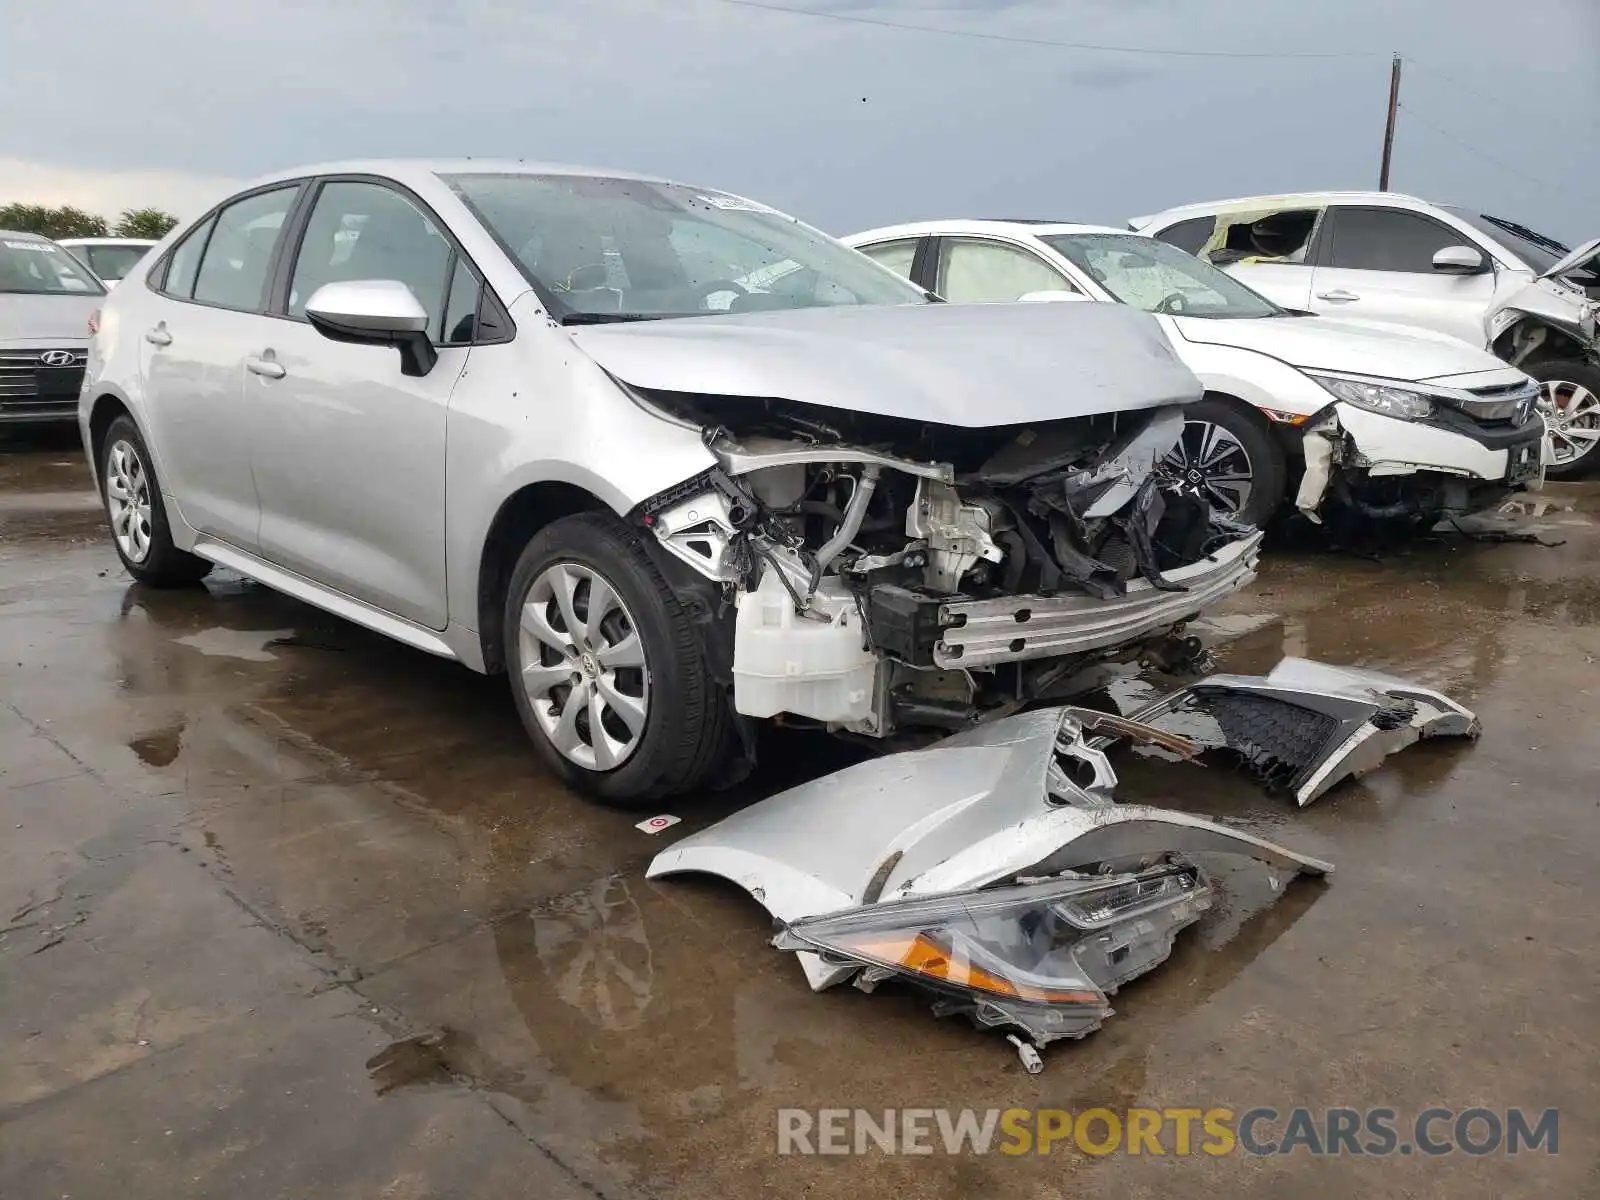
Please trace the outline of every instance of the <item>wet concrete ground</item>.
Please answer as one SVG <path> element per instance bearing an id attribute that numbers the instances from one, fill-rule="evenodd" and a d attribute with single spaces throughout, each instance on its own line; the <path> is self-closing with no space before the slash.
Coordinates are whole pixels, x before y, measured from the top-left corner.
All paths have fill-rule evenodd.
<path id="1" fill-rule="evenodd" d="M 748 896 L 712 882 L 644 882 L 643 867 L 664 842 L 566 793 L 534 764 L 504 688 L 220 572 L 201 590 L 162 594 L 134 586 L 117 565 L 71 441 L 0 445 L 0 1157 L 0 1194 L 9 1198 L 743 1196 L 1579 1196 L 1600 1194 L 1596 849 L 1600 849 L 1594 720 L 1600 638 L 1600 537 L 1588 498 L 1535 519 L 1562 547 L 1430 543 L 1384 563 L 1291 552 L 1270 560 L 1254 590 L 1230 603 L 1225 668 L 1264 671 L 1286 652 L 1408 673 L 1478 708 L 1487 729 L 1478 745 L 1421 745 L 1301 813 L 1220 772 L 1159 773 L 1130 763 L 1121 794 L 1236 819 L 1339 866 L 1333 880 L 1273 893 L 1254 869 L 1228 872 L 1223 899 L 1160 969 L 1116 997 L 1117 1015 L 1085 1042 L 1051 1047 L 1042 1076 L 1027 1076 L 1006 1044 L 893 991 L 810 994 L 793 960 L 765 946 L 766 919 Z M 776 1158 L 779 1107 L 1393 1107 L 1405 1118 L 1428 1106 L 1561 1109 L 1560 1154 L 1375 1158 L 1089 1156 Z M 845 761 L 831 743 L 773 737 L 765 766 L 742 794 L 675 806 L 689 831 L 756 796 Z"/>

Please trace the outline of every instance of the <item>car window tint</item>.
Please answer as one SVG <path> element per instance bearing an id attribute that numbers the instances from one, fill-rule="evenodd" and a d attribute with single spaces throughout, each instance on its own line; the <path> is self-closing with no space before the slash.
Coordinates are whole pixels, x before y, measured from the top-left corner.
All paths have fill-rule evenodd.
<path id="1" fill-rule="evenodd" d="M 90 246 L 84 248 L 91 269 L 104 280 L 121 280 L 128 275 L 147 252 L 148 248 L 140 246 Z"/>
<path id="2" fill-rule="evenodd" d="M 995 242 L 944 239 L 941 248 L 937 293 L 947 300 L 960 303 L 1011 302 L 1028 293 L 1038 291 L 1078 291 L 1063 275 L 1033 254 L 1015 247 Z"/>
<path id="3" fill-rule="evenodd" d="M 297 184 L 245 197 L 227 206 L 215 217 L 215 226 L 200 263 L 193 288 L 193 300 L 235 309 L 256 310 L 261 304 L 271 258 L 281 227 L 298 191 Z"/>
<path id="4" fill-rule="evenodd" d="M 180 241 L 169 257 L 165 274 L 165 280 L 161 290 L 173 296 L 191 299 L 198 266 L 215 218 L 211 218 L 202 223 Z"/>
<path id="5" fill-rule="evenodd" d="M 480 285 L 470 266 L 458 255 L 451 277 L 441 332 L 437 340 L 442 344 L 470 344 L 474 339 Z"/>
<path id="6" fill-rule="evenodd" d="M 1161 240 L 1177 247 L 1192 255 L 1197 255 L 1210 237 L 1215 225 L 1215 218 L 1207 216 L 1183 221 L 1153 235 Z"/>
<path id="7" fill-rule="evenodd" d="M 887 242 L 859 248 L 862 252 L 902 277 L 910 278 L 917 249 L 917 238 L 899 241 Z"/>
<path id="8" fill-rule="evenodd" d="M 289 316 L 303 317 L 307 301 L 318 288 L 328 283 L 361 280 L 395 280 L 407 285 L 427 313 L 435 337 L 442 324 L 451 246 L 416 206 L 394 189 L 370 182 L 329 182 L 320 191 L 305 230 L 292 275 L 288 306 Z"/>
<path id="9" fill-rule="evenodd" d="M 1432 273 L 1432 258 L 1443 247 L 1467 243 L 1466 236 L 1424 216 L 1404 211 L 1364 208 L 1337 208 L 1330 211 L 1333 221 L 1330 266 L 1341 268 L 1412 273 Z"/>

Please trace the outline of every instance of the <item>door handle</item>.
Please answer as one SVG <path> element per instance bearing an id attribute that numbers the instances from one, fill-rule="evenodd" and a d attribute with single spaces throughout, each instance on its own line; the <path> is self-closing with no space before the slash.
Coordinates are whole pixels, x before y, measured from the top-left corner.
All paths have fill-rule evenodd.
<path id="1" fill-rule="evenodd" d="M 1338 303 L 1356 301 L 1360 299 L 1359 295 L 1343 289 L 1336 289 L 1330 291 L 1317 294 L 1317 298 L 1327 301 Z"/>
<path id="2" fill-rule="evenodd" d="M 286 369 L 273 358 L 264 356 L 251 356 L 246 359 L 245 364 L 248 370 L 261 377 L 272 379 L 281 379 L 287 374 Z"/>
<path id="3" fill-rule="evenodd" d="M 146 331 L 144 335 L 146 341 L 155 346 L 162 347 L 170 345 L 172 341 L 171 335 L 167 332 L 163 323 Z"/>

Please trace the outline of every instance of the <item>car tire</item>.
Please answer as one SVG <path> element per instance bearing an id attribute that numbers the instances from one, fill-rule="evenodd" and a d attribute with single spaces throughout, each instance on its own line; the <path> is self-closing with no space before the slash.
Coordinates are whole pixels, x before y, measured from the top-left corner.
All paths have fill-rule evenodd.
<path id="1" fill-rule="evenodd" d="M 1262 526 L 1272 519 L 1284 501 L 1287 471 L 1284 456 L 1265 418 L 1244 404 L 1217 396 L 1208 396 L 1185 409 L 1185 428 L 1180 440 L 1164 460 L 1182 491 L 1200 495 L 1220 510 L 1248 524 Z"/>
<path id="2" fill-rule="evenodd" d="M 1545 411 L 1558 460 L 1546 467 L 1546 477 L 1559 480 L 1580 478 L 1593 472 L 1600 462 L 1600 367 L 1580 360 L 1550 359 L 1531 364 L 1525 370 L 1542 385 L 1544 403 L 1540 407 Z M 1579 434 L 1594 434 L 1593 439 L 1585 441 Z"/>
<path id="3" fill-rule="evenodd" d="M 733 753 L 737 742 L 729 698 L 708 670 L 694 625 L 638 535 L 609 513 L 583 513 L 553 521 L 529 540 L 512 573 L 504 615 L 504 654 L 519 714 L 542 759 L 560 778 L 585 796 L 621 808 L 639 808 L 659 799 L 712 786 Z M 604 597 L 598 626 L 590 622 L 597 596 Z M 573 622 L 582 627 L 569 639 Z"/>
<path id="4" fill-rule="evenodd" d="M 101 443 L 98 467 L 102 499 L 116 552 L 125 569 L 138 581 L 153 587 L 180 587 L 196 584 L 211 571 L 213 563 L 178 548 L 173 541 L 163 499 L 151 457 L 137 425 L 125 414 L 111 423 Z"/>

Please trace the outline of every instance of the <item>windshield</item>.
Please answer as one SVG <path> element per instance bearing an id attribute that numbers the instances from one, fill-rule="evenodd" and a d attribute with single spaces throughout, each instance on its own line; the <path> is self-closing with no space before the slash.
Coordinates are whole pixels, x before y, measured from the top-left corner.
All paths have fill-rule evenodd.
<path id="1" fill-rule="evenodd" d="M 704 315 L 709 313 L 858 305 L 901 305 L 927 302 L 925 294 L 887 269 L 792 218 L 732 195 L 683 186 L 603 177 L 551 175 L 454 175 L 445 179 L 510 254 L 547 305 L 569 323 Z"/>
<path id="2" fill-rule="evenodd" d="M 1045 235 L 1042 239 L 1105 288 L 1117 300 L 1152 313 L 1223 318 L 1256 318 L 1280 315 L 1284 311 L 1221 270 L 1159 239 L 1133 234 L 1090 234 Z"/>
<path id="3" fill-rule="evenodd" d="M 1455 207 L 1445 206 L 1446 211 L 1476 227 L 1506 249 L 1516 254 L 1529 267 L 1539 274 L 1547 271 L 1570 252 L 1569 247 L 1529 228 L 1502 218 L 1472 212 Z"/>
<path id="4" fill-rule="evenodd" d="M 51 242 L 16 238 L 0 238 L 0 293 L 95 295 L 103 294 L 103 287 L 71 255 Z"/>
<path id="5" fill-rule="evenodd" d="M 148 251 L 150 247 L 134 245 L 90 245 L 77 248 L 79 255 L 85 258 L 89 266 L 102 280 L 119 281 L 127 276 Z"/>

